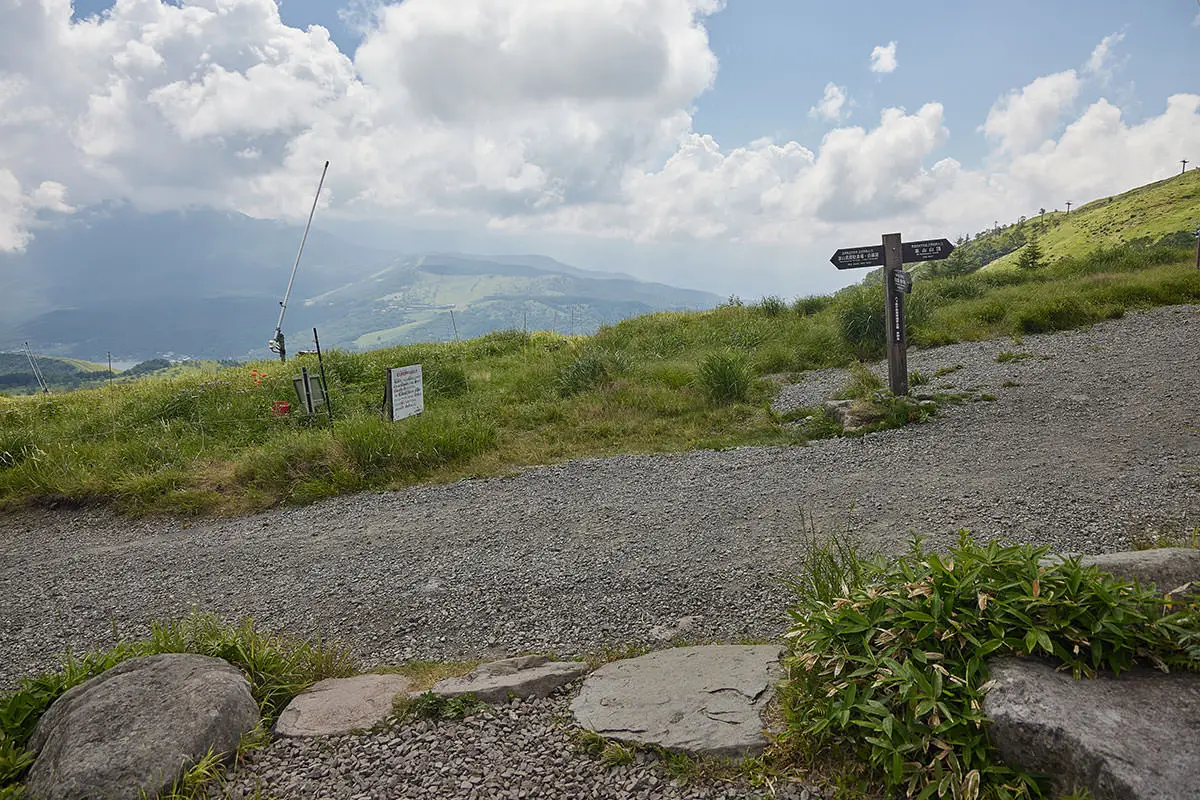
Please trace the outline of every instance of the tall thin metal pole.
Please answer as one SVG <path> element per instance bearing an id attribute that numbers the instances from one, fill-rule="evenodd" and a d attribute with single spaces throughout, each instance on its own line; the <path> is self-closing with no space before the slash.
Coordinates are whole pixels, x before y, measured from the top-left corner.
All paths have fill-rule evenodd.
<path id="1" fill-rule="evenodd" d="M 1186 165 L 1190 162 L 1186 159 L 1182 159 L 1181 162 L 1182 166 L 1181 171 L 1181 175 L 1183 175 L 1186 171 Z"/>
<path id="2" fill-rule="evenodd" d="M 314 341 L 318 358 L 322 386 L 329 419 L 331 426 L 333 425 L 333 415 L 330 396 L 330 388 L 326 378 L 326 374 L 323 365 L 323 360 L 316 327 L 313 330 Z"/>
<path id="3" fill-rule="evenodd" d="M 280 343 L 279 352 L 281 361 L 285 361 L 285 353 L 282 336 L 282 324 L 298 267 L 319 199 L 320 194 L 329 165 L 328 159 L 324 166 L 300 245 L 288 283 L 284 298 L 280 303 L 281 309 L 276 329 L 276 340 Z"/>

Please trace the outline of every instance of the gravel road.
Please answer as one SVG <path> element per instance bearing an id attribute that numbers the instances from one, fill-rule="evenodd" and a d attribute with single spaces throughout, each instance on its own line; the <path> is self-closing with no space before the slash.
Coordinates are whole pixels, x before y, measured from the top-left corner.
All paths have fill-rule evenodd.
<path id="1" fill-rule="evenodd" d="M 583 460 L 526 470 L 514 477 L 357 495 L 245 518 L 207 521 L 125 520 L 100 512 L 25 512 L 0 517 L 0 687 L 53 664 L 61 650 L 111 644 L 113 624 L 124 635 L 138 634 L 150 619 L 185 613 L 194 606 L 230 617 L 250 614 L 267 627 L 345 639 L 365 664 L 420 658 L 487 657 L 532 650 L 566 655 L 597 651 L 609 645 L 654 641 L 651 628 L 686 617 L 700 617 L 688 639 L 729 641 L 770 638 L 784 630 L 787 594 L 779 582 L 794 567 L 806 517 L 821 531 L 845 530 L 869 550 L 898 552 L 913 531 L 946 545 L 963 526 L 981 537 L 1050 544 L 1062 550 L 1095 553 L 1124 549 L 1134 537 L 1200 525 L 1200 306 L 1180 306 L 1139 313 L 1076 332 L 963 344 L 910 353 L 909 367 L 933 378 L 930 387 L 995 394 L 996 399 L 947 408 L 934 422 L 893 431 L 790 448 L 752 448 Z M 846 372 L 826 369 L 782 389 L 775 405 L 782 410 L 812 404 L 842 388 Z M 330 784 L 329 797 L 356 796 Z M 1029 355 L 998 363 L 1003 351 Z"/>

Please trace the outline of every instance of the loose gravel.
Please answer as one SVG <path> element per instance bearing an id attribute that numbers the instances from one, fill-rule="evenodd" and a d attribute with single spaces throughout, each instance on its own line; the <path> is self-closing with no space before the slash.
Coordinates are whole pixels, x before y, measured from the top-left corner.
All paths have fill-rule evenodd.
<path id="1" fill-rule="evenodd" d="M 319 797 L 406 799 L 478 798 L 485 799 L 602 798 L 616 800 L 715 800 L 763 796 L 740 781 L 686 782 L 670 777 L 652 756 L 638 752 L 631 763 L 608 767 L 599 758 L 583 755 L 571 734 L 569 704 L 578 684 L 544 699 L 520 700 L 486 708 L 462 721 L 414 721 L 377 733 L 316 739 L 278 739 L 265 749 L 252 752 L 221 795 L 240 800 L 262 790 L 278 800 L 306 800 Z M 804 800 L 821 796 L 817 788 L 799 782 L 774 786 L 774 797 Z"/>
<path id="2" fill-rule="evenodd" d="M 53 665 L 62 650 L 111 645 L 113 628 L 122 636 L 141 635 L 151 619 L 181 615 L 196 607 L 228 617 L 251 615 L 267 628 L 336 638 L 351 644 L 364 664 L 543 651 L 565 656 L 655 640 L 652 629 L 692 616 L 691 641 L 766 640 L 784 631 L 788 596 L 781 580 L 795 568 L 808 523 L 819 532 L 845 531 L 867 549 L 896 554 L 916 531 L 945 546 L 965 527 L 982 537 L 1048 544 L 1065 551 L 1097 553 L 1126 549 L 1135 537 L 1188 530 L 1200 522 L 1200 420 L 1200 305 L 1140 312 L 1081 331 L 957 345 L 910 353 L 910 368 L 930 377 L 929 388 L 997 397 L 945 408 L 935 421 L 898 430 L 786 448 L 755 448 L 581 460 L 523 471 L 514 477 L 364 494 L 227 521 L 125 520 L 103 512 L 25 512 L 0 518 L 0 688 Z M 822 371 L 781 390 L 775 406 L 782 411 L 818 404 L 845 385 L 845 371 Z M 380 796 L 334 781 L 316 793 L 328 797 Z M 432 749 L 454 746 L 455 734 L 433 734 Z M 1002 351 L 1028 356 L 997 362 Z M 307 750 L 291 767 L 306 770 Z"/>

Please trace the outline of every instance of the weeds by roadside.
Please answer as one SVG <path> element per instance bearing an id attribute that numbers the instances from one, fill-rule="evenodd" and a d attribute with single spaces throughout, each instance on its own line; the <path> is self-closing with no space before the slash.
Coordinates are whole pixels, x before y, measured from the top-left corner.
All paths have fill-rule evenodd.
<path id="1" fill-rule="evenodd" d="M 917 539 L 906 556 L 890 562 L 863 558 L 846 542 L 815 545 L 793 581 L 798 597 L 791 614 L 789 680 L 782 693 L 788 727 L 783 746 L 799 749 L 824 748 L 855 755 L 887 789 L 921 797 L 944 796 L 994 798 L 1042 797 L 1044 786 L 1037 777 L 1001 765 L 991 751 L 983 725 L 982 704 L 988 685 L 986 659 L 991 656 L 1037 654 L 1058 662 L 1077 677 L 1126 670 L 1139 658 L 1167 667 L 1200 669 L 1200 605 L 1168 606 L 1153 592 L 1080 565 L 1078 559 L 1044 563 L 1048 548 L 976 544 L 965 532 L 946 556 L 924 550 Z"/>

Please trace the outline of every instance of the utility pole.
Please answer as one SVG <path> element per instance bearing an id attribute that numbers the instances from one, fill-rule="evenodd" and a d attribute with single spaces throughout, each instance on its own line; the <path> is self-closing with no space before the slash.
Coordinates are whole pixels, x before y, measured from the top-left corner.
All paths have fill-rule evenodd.
<path id="1" fill-rule="evenodd" d="M 1071 202 L 1066 202 L 1066 214 L 1069 215 L 1072 204 Z"/>
<path id="2" fill-rule="evenodd" d="M 1186 159 L 1182 159 L 1181 162 L 1182 167 L 1181 171 L 1181 175 L 1185 173 L 1186 171 L 1186 165 L 1190 162 Z"/>
<path id="3" fill-rule="evenodd" d="M 1198 227 L 1195 233 L 1197 240 L 1197 247 L 1196 268 L 1200 271 L 1200 227 Z"/>

